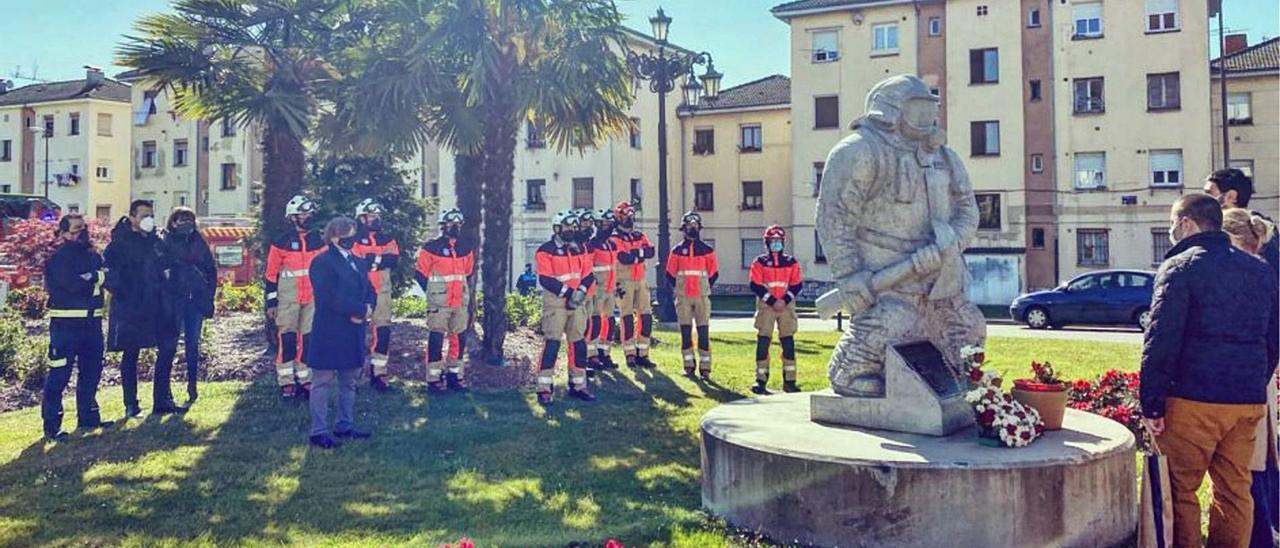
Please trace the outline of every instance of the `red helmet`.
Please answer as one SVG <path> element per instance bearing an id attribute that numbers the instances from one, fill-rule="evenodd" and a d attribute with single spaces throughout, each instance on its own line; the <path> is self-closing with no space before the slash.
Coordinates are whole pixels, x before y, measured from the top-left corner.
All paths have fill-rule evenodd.
<path id="1" fill-rule="evenodd" d="M 785 240 L 786 234 L 785 230 L 781 226 L 774 224 L 765 229 L 763 235 L 763 239 L 767 241 L 775 239 Z"/>
<path id="2" fill-rule="evenodd" d="M 614 208 L 615 215 L 620 218 L 634 216 L 635 212 L 635 207 L 629 201 L 621 201 Z"/>

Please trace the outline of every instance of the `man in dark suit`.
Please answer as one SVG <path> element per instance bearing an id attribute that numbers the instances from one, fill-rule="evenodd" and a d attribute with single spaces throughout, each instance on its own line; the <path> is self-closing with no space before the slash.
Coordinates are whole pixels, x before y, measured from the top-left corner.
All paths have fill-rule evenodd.
<path id="1" fill-rule="evenodd" d="M 356 429 L 353 419 L 356 380 L 365 360 L 367 323 L 371 317 L 376 301 L 376 295 L 364 269 L 351 251 L 355 243 L 356 225 L 351 218 L 339 217 L 329 222 L 323 233 L 328 249 L 312 261 L 309 269 L 316 305 L 312 333 L 314 342 L 307 348 L 309 365 L 313 371 L 310 405 L 312 420 L 310 444 L 327 449 L 341 445 L 337 438 L 367 439 L 371 433 Z M 337 396 L 337 419 L 331 432 L 328 424 L 329 401 L 336 388 Z"/>

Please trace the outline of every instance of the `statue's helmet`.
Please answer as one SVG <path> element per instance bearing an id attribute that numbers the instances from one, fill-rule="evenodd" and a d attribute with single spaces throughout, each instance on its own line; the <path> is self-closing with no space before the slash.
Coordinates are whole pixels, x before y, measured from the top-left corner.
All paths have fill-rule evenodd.
<path id="1" fill-rule="evenodd" d="M 884 80 L 873 86 L 866 96 L 865 105 L 866 116 L 889 126 L 897 126 L 903 110 L 909 101 L 919 99 L 931 101 L 935 103 L 939 102 L 939 98 L 932 93 L 928 85 L 918 77 L 904 74 L 891 77 Z"/>

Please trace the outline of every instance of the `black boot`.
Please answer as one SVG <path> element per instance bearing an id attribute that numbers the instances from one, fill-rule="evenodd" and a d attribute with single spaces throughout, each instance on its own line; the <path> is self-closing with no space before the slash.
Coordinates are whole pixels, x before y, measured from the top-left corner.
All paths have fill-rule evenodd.
<path id="1" fill-rule="evenodd" d="M 766 387 L 766 381 L 759 381 L 759 379 L 751 389 L 752 392 L 758 395 L 767 395 L 771 394 Z"/>
<path id="2" fill-rule="evenodd" d="M 386 392 L 390 388 L 385 376 L 381 375 L 375 375 L 371 377 L 370 385 L 376 392 Z"/>
<path id="3" fill-rule="evenodd" d="M 445 380 L 446 386 L 448 390 L 459 392 L 467 392 L 468 388 L 457 374 L 452 372 L 446 373 Z"/>
<path id="4" fill-rule="evenodd" d="M 789 381 L 784 381 L 783 391 L 787 393 L 795 393 L 801 391 L 797 385 L 796 381 L 793 380 Z"/>

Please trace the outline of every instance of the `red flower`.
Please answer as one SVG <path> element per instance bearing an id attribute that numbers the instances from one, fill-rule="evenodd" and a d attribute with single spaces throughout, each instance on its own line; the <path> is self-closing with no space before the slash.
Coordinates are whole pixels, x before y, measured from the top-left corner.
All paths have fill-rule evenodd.
<path id="1" fill-rule="evenodd" d="M 623 544 L 618 541 L 613 539 L 609 539 L 605 544 L 605 548 L 625 548 Z"/>
<path id="2" fill-rule="evenodd" d="M 1020 438 L 1027 441 L 1031 440 L 1031 433 L 1029 432 L 1023 432 L 1020 434 Z"/>
<path id="3" fill-rule="evenodd" d="M 977 382 L 982 379 L 983 373 L 981 369 L 977 367 L 973 367 L 970 372 L 969 377 L 972 382 Z"/>
<path id="4" fill-rule="evenodd" d="M 1014 401 L 1012 396 L 1011 394 L 1005 393 L 1003 396 L 1003 400 L 1006 402 L 1010 403 Z"/>
<path id="5" fill-rule="evenodd" d="M 1043 434 L 1045 430 L 1043 423 L 1036 423 L 1035 428 L 1037 435 Z"/>
<path id="6" fill-rule="evenodd" d="M 1017 429 L 1016 425 L 1010 424 L 1005 426 L 1005 429 L 1008 434 L 1012 435 L 1016 433 Z"/>
<path id="7" fill-rule="evenodd" d="M 984 425 L 992 425 L 997 414 L 992 410 L 989 409 L 982 412 L 979 416 L 980 422 Z"/>
<path id="8" fill-rule="evenodd" d="M 463 538 L 459 540 L 457 547 L 460 548 L 475 548 L 474 542 L 464 536 Z"/>
<path id="9" fill-rule="evenodd" d="M 1026 417 L 1026 413 L 1021 411 L 1019 411 L 1014 414 L 1020 419 L 1025 419 Z"/>
<path id="10" fill-rule="evenodd" d="M 979 352 L 974 355 L 973 359 L 975 363 L 985 363 L 985 352 Z"/>

